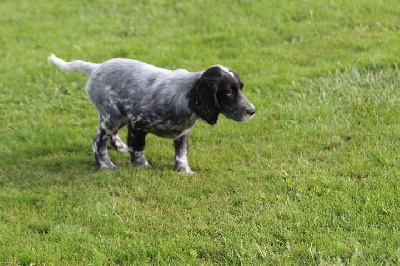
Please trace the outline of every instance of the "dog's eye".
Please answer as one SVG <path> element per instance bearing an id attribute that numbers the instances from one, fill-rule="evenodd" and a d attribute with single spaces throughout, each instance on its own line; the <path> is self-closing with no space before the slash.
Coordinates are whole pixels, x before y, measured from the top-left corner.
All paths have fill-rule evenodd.
<path id="1" fill-rule="evenodd" d="M 229 90 L 226 94 L 228 96 L 233 96 L 233 90 Z"/>

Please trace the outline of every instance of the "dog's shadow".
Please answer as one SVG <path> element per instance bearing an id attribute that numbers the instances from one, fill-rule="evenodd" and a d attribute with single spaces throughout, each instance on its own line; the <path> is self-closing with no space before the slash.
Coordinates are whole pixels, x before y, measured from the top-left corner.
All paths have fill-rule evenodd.
<path id="1" fill-rule="evenodd" d="M 12 155 L 14 161 L 18 159 L 19 164 L 24 165 L 24 168 L 29 168 L 33 170 L 38 170 L 49 173 L 58 173 L 58 174 L 70 172 L 74 169 L 80 169 L 78 171 L 92 173 L 100 171 L 114 171 L 112 170 L 100 170 L 96 162 L 92 151 L 85 144 L 76 144 L 71 146 L 55 149 L 51 147 L 33 147 L 31 146 L 19 151 L 18 154 Z M 171 156 L 166 157 L 158 155 L 156 155 L 153 161 L 150 154 L 149 159 L 150 167 L 143 167 L 135 166 L 130 163 L 130 155 L 126 152 L 119 152 L 109 145 L 108 148 L 108 152 L 111 159 L 117 166 L 116 170 L 130 167 L 145 170 L 167 171 L 174 170 L 174 163 Z"/>

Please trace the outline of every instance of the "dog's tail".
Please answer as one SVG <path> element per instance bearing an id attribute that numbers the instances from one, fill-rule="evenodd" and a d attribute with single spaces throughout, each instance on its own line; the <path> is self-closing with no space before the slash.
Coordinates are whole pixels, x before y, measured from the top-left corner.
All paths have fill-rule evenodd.
<path id="1" fill-rule="evenodd" d="M 74 61 L 70 62 L 66 62 L 63 60 L 57 57 L 53 54 L 51 54 L 48 58 L 48 62 L 50 62 L 54 64 L 60 69 L 65 72 L 74 72 L 78 71 L 86 73 L 90 76 L 92 72 L 99 64 L 92 63 L 79 60 Z"/>

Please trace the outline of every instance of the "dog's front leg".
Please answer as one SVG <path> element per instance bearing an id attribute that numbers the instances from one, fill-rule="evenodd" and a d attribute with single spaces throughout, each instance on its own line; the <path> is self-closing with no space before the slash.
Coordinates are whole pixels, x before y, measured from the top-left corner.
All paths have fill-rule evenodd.
<path id="1" fill-rule="evenodd" d="M 175 152 L 175 169 L 179 172 L 186 174 L 193 174 L 188 164 L 188 157 L 187 159 L 188 153 L 188 134 L 185 134 L 178 137 L 174 140 Z"/>
<path id="2" fill-rule="evenodd" d="M 144 154 L 145 146 L 145 138 L 147 134 L 147 133 L 139 131 L 134 130 L 131 125 L 128 125 L 128 149 L 130 153 L 131 157 L 131 164 L 138 166 L 143 166 L 147 167 L 151 165 L 146 161 Z"/>

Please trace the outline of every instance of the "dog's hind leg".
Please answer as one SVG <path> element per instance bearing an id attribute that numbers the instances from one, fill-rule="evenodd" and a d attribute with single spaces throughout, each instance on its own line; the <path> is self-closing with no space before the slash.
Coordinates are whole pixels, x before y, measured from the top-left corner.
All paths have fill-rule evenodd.
<path id="1" fill-rule="evenodd" d="M 117 151 L 122 152 L 129 152 L 128 146 L 121 140 L 117 132 L 111 136 L 110 141 L 111 144 Z"/>
<path id="2" fill-rule="evenodd" d="M 116 167 L 109 158 L 107 150 L 107 141 L 113 137 L 115 130 L 119 124 L 119 119 L 109 113 L 104 113 L 99 115 L 100 121 L 96 137 L 94 138 L 92 143 L 93 145 L 93 150 L 97 163 L 101 169 L 116 169 Z"/>
<path id="3" fill-rule="evenodd" d="M 117 129 L 110 138 L 110 142 L 111 144 L 117 151 L 122 152 L 129 152 L 128 146 L 121 140 L 118 134 L 118 130 L 124 126 L 126 125 L 126 121 L 121 121 Z"/>

